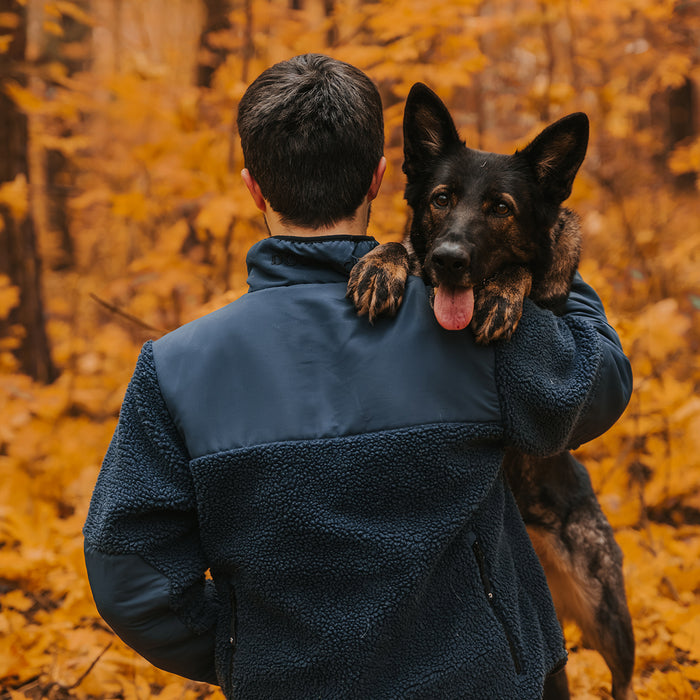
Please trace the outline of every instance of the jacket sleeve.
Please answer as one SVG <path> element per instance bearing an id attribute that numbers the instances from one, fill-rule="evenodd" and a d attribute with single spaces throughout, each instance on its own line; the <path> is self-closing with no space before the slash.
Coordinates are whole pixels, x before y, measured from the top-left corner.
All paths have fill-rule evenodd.
<path id="1" fill-rule="evenodd" d="M 206 562 L 199 541 L 194 489 L 188 467 L 189 458 L 182 440 L 171 419 L 159 389 L 150 341 L 143 348 L 122 405 L 119 421 L 99 474 L 84 529 L 86 565 L 93 595 L 99 612 L 120 638 L 156 666 L 190 679 L 216 683 L 214 660 L 215 627 L 218 610 L 215 590 L 211 581 L 205 581 Z"/>
<path id="2" fill-rule="evenodd" d="M 496 374 L 506 432 L 511 444 L 526 453 L 544 456 L 574 448 L 606 432 L 623 413 L 630 399 L 632 390 L 632 371 L 616 332 L 608 323 L 602 303 L 596 293 L 577 273 L 563 315 L 559 317 L 526 299 L 523 317 L 511 341 L 500 345 L 496 352 Z"/>

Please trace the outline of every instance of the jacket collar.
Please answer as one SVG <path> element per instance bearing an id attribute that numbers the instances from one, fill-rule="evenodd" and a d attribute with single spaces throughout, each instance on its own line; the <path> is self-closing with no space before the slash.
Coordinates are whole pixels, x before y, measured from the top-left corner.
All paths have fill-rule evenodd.
<path id="1" fill-rule="evenodd" d="M 249 293 L 267 288 L 309 283 L 322 283 L 347 282 L 350 270 L 358 260 L 378 244 L 374 238 L 367 236 L 324 236 L 304 238 L 297 237 L 274 236 L 259 241 L 248 251 L 247 260 Z"/>

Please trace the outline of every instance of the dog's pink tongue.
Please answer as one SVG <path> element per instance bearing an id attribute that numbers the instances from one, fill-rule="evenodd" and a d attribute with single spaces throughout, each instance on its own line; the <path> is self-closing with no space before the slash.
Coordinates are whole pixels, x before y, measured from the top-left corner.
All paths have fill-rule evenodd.
<path id="1" fill-rule="evenodd" d="M 472 288 L 456 287 L 441 285 L 435 289 L 434 302 L 434 313 L 439 324 L 447 330 L 462 330 L 468 326 L 472 318 L 474 307 L 474 296 Z"/>

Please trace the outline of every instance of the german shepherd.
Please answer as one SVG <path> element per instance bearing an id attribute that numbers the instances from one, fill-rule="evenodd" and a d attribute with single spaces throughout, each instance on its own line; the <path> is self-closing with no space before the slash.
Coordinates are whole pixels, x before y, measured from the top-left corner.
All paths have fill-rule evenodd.
<path id="1" fill-rule="evenodd" d="M 408 178 L 404 194 L 412 214 L 406 244 L 392 243 L 379 246 L 353 268 L 347 291 L 361 314 L 368 313 L 371 321 L 383 314 L 396 314 L 408 274 L 419 274 L 434 289 L 433 308 L 437 321 L 449 331 L 469 327 L 480 344 L 509 339 L 520 322 L 525 296 L 556 312 L 562 312 L 579 260 L 581 238 L 577 215 L 560 205 L 569 197 L 575 176 L 584 158 L 588 141 L 588 118 L 582 113 L 572 114 L 549 126 L 523 150 L 509 156 L 470 149 L 461 141 L 449 111 L 435 93 L 419 82 L 409 91 L 404 114 L 404 172 Z M 568 451 L 549 458 L 536 458 L 509 449 L 504 460 L 504 471 L 545 572 L 560 620 L 573 619 L 581 628 L 585 641 L 602 655 L 612 674 L 612 696 L 617 700 L 635 699 L 631 684 L 634 661 L 634 636 L 624 588 L 621 551 L 595 496 L 587 470 Z M 565 672 L 548 678 L 544 698 L 570 698 Z"/>

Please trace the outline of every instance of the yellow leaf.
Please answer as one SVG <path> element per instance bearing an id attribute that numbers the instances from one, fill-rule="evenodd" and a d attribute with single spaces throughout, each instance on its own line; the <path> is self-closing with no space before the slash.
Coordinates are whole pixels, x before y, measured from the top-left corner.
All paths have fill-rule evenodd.
<path id="1" fill-rule="evenodd" d="M 9 207 L 12 215 L 17 221 L 22 221 L 25 217 L 28 211 L 28 196 L 29 190 L 26 176 L 20 172 L 12 181 L 3 183 L 0 187 L 0 204 L 4 204 Z"/>
<path id="2" fill-rule="evenodd" d="M 2 606 L 22 612 L 26 612 L 28 610 L 34 605 L 34 601 L 30 600 L 21 590 L 14 590 L 2 596 Z"/>
<path id="3" fill-rule="evenodd" d="M 11 12 L 0 12 L 0 28 L 9 29 L 15 29 L 19 26 L 20 22 L 20 18 L 18 14 Z"/>
<path id="4" fill-rule="evenodd" d="M 700 665 L 696 665 L 692 666 L 687 666 L 683 668 L 683 674 L 688 680 L 696 683 L 700 682 Z"/>
<path id="5" fill-rule="evenodd" d="M 196 221 L 197 228 L 208 230 L 217 238 L 223 238 L 229 228 L 231 220 L 236 212 L 236 207 L 230 196 L 218 196 L 209 201 L 198 215 Z"/>
<path id="6" fill-rule="evenodd" d="M 689 144 L 684 144 L 675 148 L 669 159 L 669 166 L 672 171 L 677 174 L 696 171 L 700 170 L 700 139 L 696 139 Z"/>
<path id="7" fill-rule="evenodd" d="M 60 13 L 88 26 L 95 26 L 95 20 L 77 4 L 63 0 L 57 0 L 54 4 L 57 9 Z"/>
<path id="8" fill-rule="evenodd" d="M 697 694 L 690 681 L 684 676 L 682 672 L 675 670 L 663 672 L 656 670 L 646 682 L 644 691 L 638 693 L 640 700 L 658 700 L 661 698 L 671 700 L 696 700 Z"/>
<path id="9" fill-rule="evenodd" d="M 6 53 L 9 49 L 9 48 L 12 43 L 13 39 L 13 35 L 9 34 L 0 35 L 0 54 Z"/>
<path id="10" fill-rule="evenodd" d="M 698 606 L 693 606 L 693 612 L 689 614 L 689 618 L 680 626 L 679 631 L 673 634 L 673 641 L 674 645 L 681 649 L 691 652 L 697 653 L 700 648 L 700 614 L 698 614 Z"/>
<path id="11" fill-rule="evenodd" d="M 138 222 L 145 221 L 148 217 L 148 203 L 145 197 L 140 192 L 130 191 L 122 194 L 114 194 L 112 197 L 112 209 L 115 215 Z"/>
<path id="12" fill-rule="evenodd" d="M 10 311 L 19 303 L 19 292 L 18 288 L 10 283 L 10 279 L 5 275 L 0 275 L 0 320 L 8 317 Z"/>
<path id="13" fill-rule="evenodd" d="M 47 20 L 43 22 L 43 28 L 46 33 L 59 37 L 62 37 L 64 33 L 61 25 L 57 22 L 51 20 Z"/>

